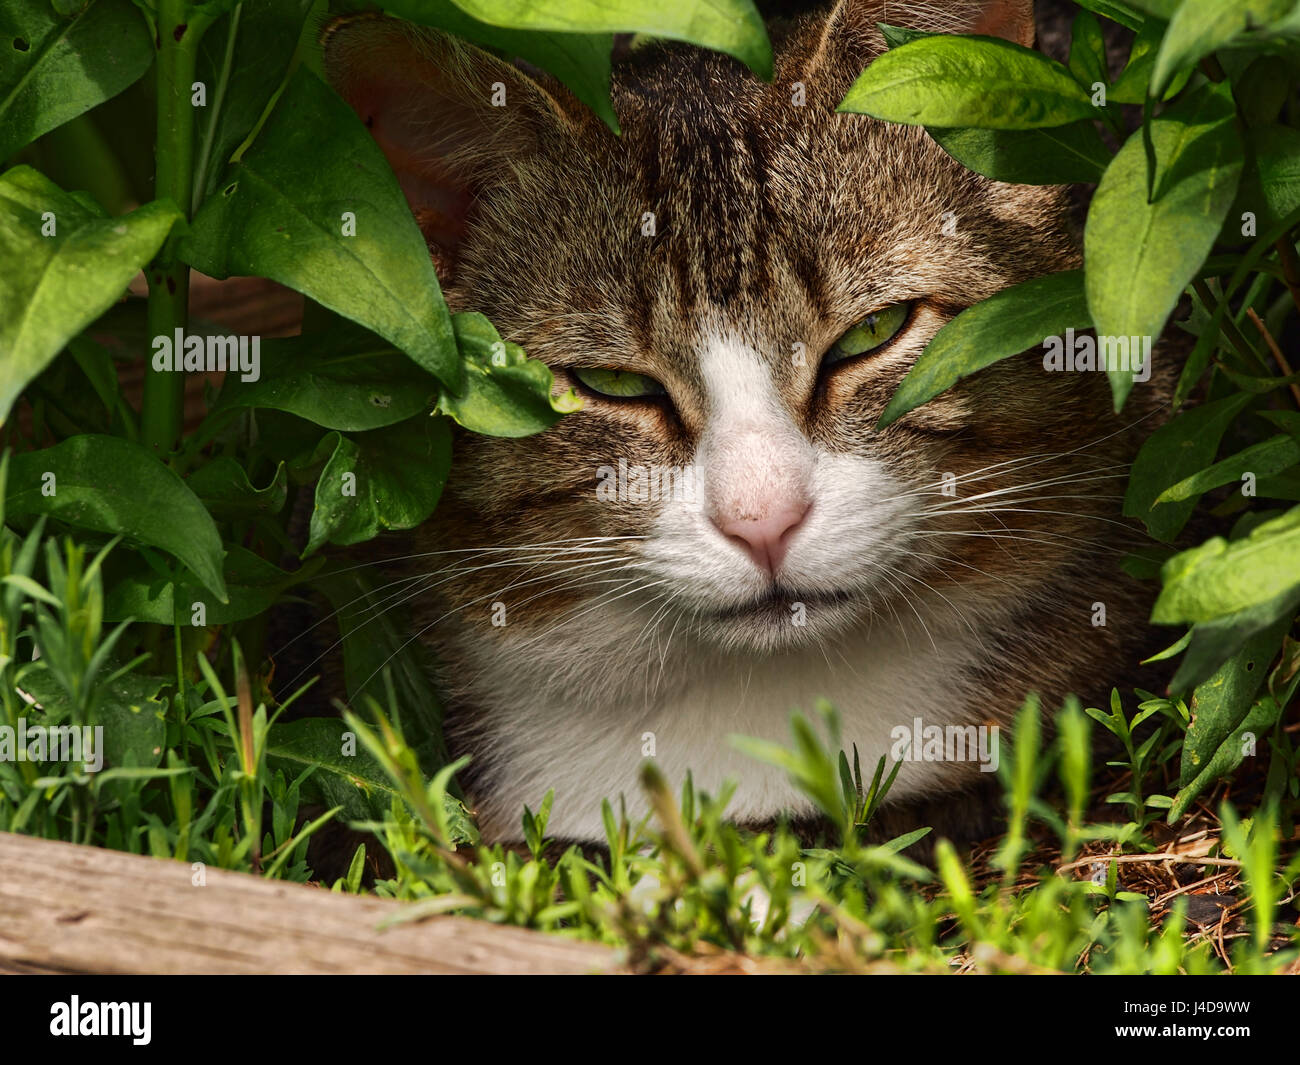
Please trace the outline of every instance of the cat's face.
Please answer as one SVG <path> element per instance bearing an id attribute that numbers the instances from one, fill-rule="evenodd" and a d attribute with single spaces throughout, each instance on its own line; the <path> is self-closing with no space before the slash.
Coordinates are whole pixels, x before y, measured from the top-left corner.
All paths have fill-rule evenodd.
<path id="1" fill-rule="evenodd" d="M 543 435 L 518 442 L 463 436 L 441 514 L 441 543 L 458 549 L 616 537 L 590 556 L 586 582 L 575 549 L 551 557 L 554 583 L 531 571 L 523 585 L 498 568 L 467 575 L 446 591 L 472 625 L 490 602 L 505 602 L 511 622 L 532 633 L 599 600 L 602 624 L 672 618 L 696 639 L 752 652 L 818 640 L 890 608 L 920 584 L 994 584 L 1009 571 L 1030 580 L 1018 555 L 957 534 L 973 524 L 951 504 L 953 478 L 966 496 L 1005 488 L 1004 466 L 1032 451 L 1066 451 L 1086 440 L 1106 385 L 1085 375 L 1046 375 L 1034 356 L 978 376 L 880 433 L 873 428 L 888 399 L 924 346 L 951 316 L 1011 283 L 1077 265 L 1060 190 L 1005 186 L 967 172 L 923 132 L 833 110 L 854 78 L 882 45 L 869 4 L 804 22 L 777 41 L 777 77 L 766 85 L 724 57 L 688 48 L 636 54 L 616 74 L 614 101 L 624 133 L 617 139 L 594 118 L 472 60 L 456 63 L 453 88 L 440 81 L 438 105 L 467 107 L 486 134 L 457 125 L 440 158 L 466 158 L 473 204 L 449 241 L 443 192 L 431 232 L 453 308 L 484 311 L 508 338 L 553 368 L 559 389 L 577 388 L 585 407 Z M 358 101 L 382 145 L 412 140 L 436 123 L 409 91 L 397 107 L 373 104 L 382 92 Z M 404 181 L 414 198 L 451 171 L 435 168 Z M 506 107 L 494 114 L 487 101 L 495 78 L 507 85 Z M 964 9 L 936 28 L 971 28 Z M 917 8 L 933 25 L 945 5 Z"/>
<path id="2" fill-rule="evenodd" d="M 878 432 L 879 415 L 923 348 L 951 317 L 1008 285 L 1079 265 L 1061 190 L 1000 185 L 964 170 L 921 131 L 834 110 L 854 79 L 883 47 L 875 22 L 1031 38 L 1029 0 L 928 0 L 843 3 L 775 33 L 776 78 L 764 85 L 727 58 L 684 47 L 639 51 L 615 69 L 613 100 L 624 132 L 618 139 L 561 91 L 444 39 L 413 38 L 380 19 L 326 41 L 329 73 L 389 154 L 422 226 L 452 309 L 481 311 L 585 402 L 546 433 L 518 441 L 460 433 L 451 478 L 400 597 L 413 601 L 416 633 L 436 647 L 454 750 L 474 756 L 468 788 L 487 838 L 518 838 L 520 807 L 556 790 L 553 831 L 566 838 L 602 839 L 601 800 L 623 794 L 637 810 L 637 768 L 651 754 L 674 782 L 690 772 L 709 789 L 737 780 L 730 815 L 756 821 L 808 806 L 777 770 L 758 768 L 730 745 L 731 733 L 782 739 L 791 708 L 830 699 L 867 765 L 888 754 L 891 729 L 919 718 L 952 724 L 1007 721 L 1030 689 L 1054 705 L 1128 657 L 1150 607 L 1116 564 L 1130 530 L 1116 519 L 1136 424 L 1158 407 L 1157 377 L 1131 395 L 1122 422 L 1110 415 L 1105 374 L 1044 372 L 1041 350 L 997 363 Z M 971 784 L 981 772 L 964 761 L 906 765 L 890 794 L 901 801 Z M 504 85 L 506 107 L 488 102 Z"/>

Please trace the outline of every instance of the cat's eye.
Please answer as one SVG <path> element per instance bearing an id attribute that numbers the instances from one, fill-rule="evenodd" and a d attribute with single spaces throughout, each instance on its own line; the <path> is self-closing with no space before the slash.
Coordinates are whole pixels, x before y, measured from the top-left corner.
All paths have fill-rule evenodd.
<path id="1" fill-rule="evenodd" d="M 895 336 L 906 322 L 911 309 L 909 303 L 898 303 L 873 312 L 841 336 L 827 352 L 823 360 L 823 366 L 828 366 L 871 351 L 881 347 Z"/>
<path id="2" fill-rule="evenodd" d="M 667 394 L 665 387 L 658 381 L 646 375 L 617 369 L 582 367 L 571 371 L 586 388 L 602 396 L 619 399 L 636 399 L 663 396 Z"/>

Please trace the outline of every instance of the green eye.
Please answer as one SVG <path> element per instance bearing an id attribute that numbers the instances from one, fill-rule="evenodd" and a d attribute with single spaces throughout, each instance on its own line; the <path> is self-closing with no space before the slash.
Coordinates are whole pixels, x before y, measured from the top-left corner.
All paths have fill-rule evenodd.
<path id="1" fill-rule="evenodd" d="M 898 303 L 881 309 L 870 314 L 863 320 L 840 337 L 827 353 L 823 361 L 823 365 L 830 365 L 851 357 L 871 351 L 881 346 L 894 337 L 905 323 L 910 311 L 910 304 Z"/>
<path id="2" fill-rule="evenodd" d="M 652 377 L 627 371 L 613 369 L 584 367 L 572 369 L 573 373 L 584 386 L 598 394 L 614 398 L 641 398 L 666 395 L 666 390 L 663 385 Z"/>

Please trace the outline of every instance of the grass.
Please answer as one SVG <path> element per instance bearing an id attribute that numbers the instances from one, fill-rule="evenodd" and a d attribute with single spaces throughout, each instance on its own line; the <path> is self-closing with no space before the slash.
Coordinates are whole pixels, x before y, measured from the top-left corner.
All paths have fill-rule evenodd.
<path id="1" fill-rule="evenodd" d="M 324 824 L 345 819 L 374 833 L 391 872 L 373 880 L 364 843 L 331 890 L 411 900 L 404 920 L 451 912 L 620 946 L 640 970 L 899 972 L 1275 973 L 1300 969 L 1300 932 L 1296 924 L 1296 722 L 1280 724 L 1267 757 L 1199 801 L 1175 827 L 1163 821 L 1188 709 L 1145 692 L 1130 716 L 1116 692 L 1107 711 L 1066 704 L 1049 739 L 1036 700 L 1026 702 L 998 770 L 1008 822 L 1005 834 L 962 852 L 944 839 L 935 842 L 930 866 L 901 853 L 927 829 L 878 846 L 867 843 L 867 828 L 893 780 L 882 759 L 867 779 L 855 750 L 842 751 L 833 708 L 791 716 L 792 745 L 747 744 L 751 753 L 783 766 L 824 815 L 825 839 L 810 847 L 787 825 L 752 833 L 725 821 L 728 792 L 709 796 L 689 782 L 675 795 L 651 762 L 640 776 L 654 813 L 636 824 L 614 803 L 603 806 L 607 848 L 560 847 L 545 834 L 553 798 L 521 813 L 526 843 L 520 847 L 484 846 L 451 787 L 459 762 L 428 778 L 401 730 L 396 696 L 345 712 L 335 735 L 359 741 L 345 773 L 285 739 L 284 705 L 269 705 L 235 644 L 227 648 L 232 682 L 223 681 L 204 652 L 196 653 L 202 681 L 143 675 L 141 658 L 118 660 L 124 627 L 103 624 L 102 571 L 109 547 L 92 556 L 76 543 L 44 538 L 39 525 L 22 538 L 6 529 L 0 549 L 0 687 L 6 724 L 103 725 L 107 768 L 92 774 L 75 765 L 0 760 L 0 828 L 299 881 L 313 880 L 307 842 Z M 1099 725 L 1123 752 L 1101 766 L 1093 763 Z"/>

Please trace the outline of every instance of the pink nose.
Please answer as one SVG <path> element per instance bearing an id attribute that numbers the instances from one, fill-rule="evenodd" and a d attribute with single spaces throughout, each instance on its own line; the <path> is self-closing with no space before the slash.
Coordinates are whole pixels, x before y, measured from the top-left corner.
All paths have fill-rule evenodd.
<path id="1" fill-rule="evenodd" d="M 804 520 L 810 508 L 808 503 L 798 503 L 777 508 L 762 518 L 713 518 L 714 524 L 726 536 L 746 551 L 758 567 L 774 575 L 782 564 L 791 539 Z"/>

